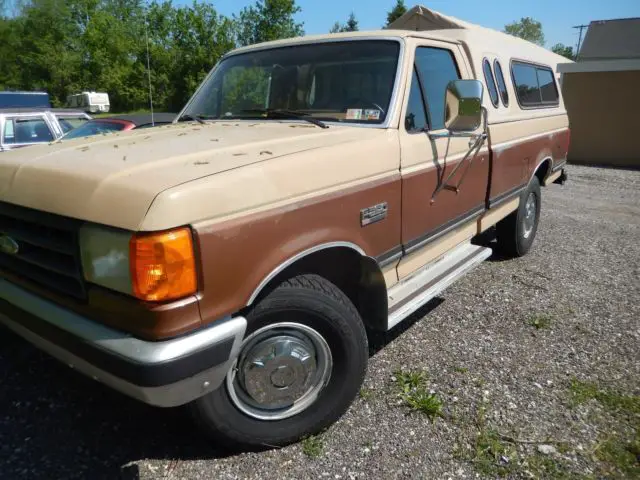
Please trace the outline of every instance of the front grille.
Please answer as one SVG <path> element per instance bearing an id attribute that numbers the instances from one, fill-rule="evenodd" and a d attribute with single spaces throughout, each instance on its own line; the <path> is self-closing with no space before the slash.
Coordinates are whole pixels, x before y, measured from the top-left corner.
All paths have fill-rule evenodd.
<path id="1" fill-rule="evenodd" d="M 4 239 L 0 245 L 0 269 L 15 275 L 27 281 L 32 282 L 47 289 L 82 299 L 86 296 L 81 264 L 78 232 L 82 222 L 77 220 L 0 202 L 0 236 Z M 13 253 L 11 245 L 18 245 L 18 251 Z"/>

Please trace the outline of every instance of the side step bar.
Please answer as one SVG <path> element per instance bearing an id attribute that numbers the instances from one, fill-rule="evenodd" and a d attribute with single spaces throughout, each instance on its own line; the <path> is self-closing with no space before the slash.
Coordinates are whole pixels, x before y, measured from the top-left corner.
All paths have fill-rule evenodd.
<path id="1" fill-rule="evenodd" d="M 489 248 L 473 245 L 469 241 L 465 241 L 439 258 L 419 269 L 408 277 L 392 287 L 388 292 L 389 316 L 386 329 L 391 329 L 440 293 L 491 255 L 493 251 Z"/>

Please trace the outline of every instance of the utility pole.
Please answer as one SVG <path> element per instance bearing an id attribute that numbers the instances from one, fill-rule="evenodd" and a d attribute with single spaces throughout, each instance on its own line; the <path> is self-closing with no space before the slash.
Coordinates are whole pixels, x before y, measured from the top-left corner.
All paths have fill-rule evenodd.
<path id="1" fill-rule="evenodd" d="M 588 28 L 589 25 L 577 25 L 579 26 L 574 26 L 571 28 L 578 29 L 579 29 L 579 37 L 576 49 L 575 59 L 577 60 L 581 44 L 582 37 L 582 33 L 584 28 Z"/>

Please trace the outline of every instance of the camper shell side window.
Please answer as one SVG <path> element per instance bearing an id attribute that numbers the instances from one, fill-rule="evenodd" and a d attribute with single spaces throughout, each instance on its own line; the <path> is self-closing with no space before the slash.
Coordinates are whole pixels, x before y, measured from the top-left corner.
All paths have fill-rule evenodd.
<path id="1" fill-rule="evenodd" d="M 559 105 L 559 95 L 553 71 L 550 67 L 531 63 L 519 60 L 511 60 L 511 75 L 518 102 L 522 109 L 533 108 L 552 108 Z"/>

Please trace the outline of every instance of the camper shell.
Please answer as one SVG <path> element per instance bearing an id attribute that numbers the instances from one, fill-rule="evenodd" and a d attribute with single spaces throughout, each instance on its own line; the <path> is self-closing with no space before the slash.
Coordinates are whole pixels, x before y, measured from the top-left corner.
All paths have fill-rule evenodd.
<path id="1" fill-rule="evenodd" d="M 568 60 L 526 42 L 416 6 L 386 30 L 287 39 L 238 49 L 226 55 L 205 79 L 173 125 L 41 147 L 9 155 L 0 162 L 0 219 L 7 218 L 12 230 L 0 230 L 0 321 L 55 357 L 127 395 L 157 406 L 189 405 L 200 427 L 224 442 L 252 446 L 283 445 L 324 429 L 346 410 L 362 385 L 368 357 L 367 332 L 390 330 L 488 257 L 494 247 L 511 256 L 522 256 L 531 248 L 539 224 L 542 187 L 566 180 L 565 165 L 569 142 L 569 122 L 556 77 L 557 64 Z M 490 248 L 473 241 L 479 234 L 494 231 L 498 243 Z M 28 235 L 35 228 L 49 233 L 42 238 Z"/>

